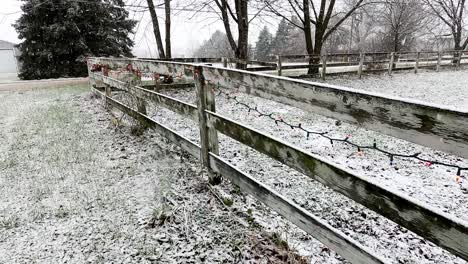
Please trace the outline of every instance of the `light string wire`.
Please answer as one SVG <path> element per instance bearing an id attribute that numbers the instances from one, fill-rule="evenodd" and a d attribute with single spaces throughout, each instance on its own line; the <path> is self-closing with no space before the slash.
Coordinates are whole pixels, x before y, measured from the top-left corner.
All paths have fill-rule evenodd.
<path id="1" fill-rule="evenodd" d="M 462 179 L 465 180 L 466 176 L 462 175 L 462 171 L 468 171 L 468 167 L 464 167 L 441 161 L 426 159 L 421 157 L 422 152 L 417 152 L 413 154 L 404 154 L 392 152 L 378 147 L 375 138 L 372 145 L 361 145 L 350 141 L 351 135 L 349 134 L 344 138 L 336 138 L 328 135 L 330 131 L 321 132 L 310 130 L 302 126 L 302 123 L 294 124 L 286 120 L 273 112 L 267 113 L 260 111 L 257 106 L 253 107 L 248 104 L 241 101 L 235 96 L 222 90 L 219 81 L 217 84 L 212 86 L 213 92 L 219 91 L 218 92 L 217 96 L 224 96 L 227 100 L 235 102 L 235 105 L 241 106 L 250 113 L 252 112 L 256 113 L 258 118 L 265 117 L 275 122 L 278 127 L 281 124 L 291 128 L 292 130 L 297 129 L 305 133 L 308 140 L 311 135 L 317 135 L 329 140 L 331 145 L 334 146 L 334 142 L 340 142 L 351 146 L 357 148 L 358 155 L 363 156 L 363 149 L 373 150 L 388 156 L 390 161 L 390 166 L 396 165 L 395 158 L 404 158 L 417 160 L 424 163 L 428 167 L 434 165 L 457 169 L 455 179 L 462 189 Z M 118 72 L 128 71 L 132 73 L 141 79 L 142 73 L 138 69 L 134 69 L 132 64 L 129 64 Z M 108 73 L 109 69 L 109 65 L 93 64 L 92 67 L 92 71 L 98 71 L 102 69 Z M 170 73 L 166 75 L 174 78 L 181 79 L 184 73 Z M 159 74 L 155 73 L 153 78 L 159 78 Z M 215 83 L 207 79 L 208 83 L 213 84 Z"/>
<path id="2" fill-rule="evenodd" d="M 421 156 L 421 151 L 413 154 L 404 154 L 392 152 L 379 147 L 375 139 L 372 145 L 361 145 L 350 141 L 351 135 L 347 135 L 343 138 L 338 138 L 329 136 L 330 131 L 320 132 L 307 129 L 301 123 L 295 124 L 286 120 L 272 112 L 270 113 L 266 113 L 259 110 L 257 106 L 253 107 L 248 104 L 241 101 L 235 96 L 222 90 L 218 82 L 218 84 L 214 90 L 218 91 L 218 96 L 223 95 L 227 100 L 235 102 L 235 105 L 241 106 L 249 112 L 247 113 L 256 113 L 258 118 L 264 117 L 274 121 L 277 126 L 281 124 L 292 129 L 297 129 L 305 133 L 308 140 L 311 135 L 317 135 L 329 140 L 333 147 L 335 142 L 338 142 L 346 144 L 356 148 L 359 155 L 362 155 L 365 149 L 377 151 L 389 157 L 390 163 L 391 166 L 396 165 L 395 158 L 399 158 L 414 159 L 424 163 L 428 167 L 435 165 L 456 169 L 456 182 L 461 184 L 462 179 L 466 179 L 466 176 L 462 175 L 462 171 L 468 171 L 468 167 L 464 167 L 445 162 L 423 158 Z"/>

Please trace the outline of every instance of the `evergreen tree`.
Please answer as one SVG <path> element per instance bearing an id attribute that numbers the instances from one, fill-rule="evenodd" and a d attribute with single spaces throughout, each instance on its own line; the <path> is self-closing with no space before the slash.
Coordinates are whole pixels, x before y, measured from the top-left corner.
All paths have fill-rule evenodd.
<path id="1" fill-rule="evenodd" d="M 283 55 L 302 54 L 306 54 L 305 41 L 302 30 L 296 27 L 287 20 L 283 18 L 280 22 L 278 29 L 274 38 L 271 45 L 271 50 L 274 55 Z M 295 24 L 299 24 L 298 18 L 293 16 L 291 19 Z"/>
<path id="2" fill-rule="evenodd" d="M 19 47 L 21 54 L 19 59 L 22 64 L 20 79 L 37 79 L 87 76 L 87 69 L 83 59 L 89 56 L 132 56 L 131 49 L 133 42 L 128 36 L 136 25 L 136 21 L 127 19 L 129 14 L 124 8 L 124 0 L 88 0 L 84 1 L 64 0 L 23 0 L 22 9 L 24 13 L 14 26 L 19 34 L 19 38 L 23 40 Z"/>
<path id="3" fill-rule="evenodd" d="M 234 55 L 229 43 L 228 39 L 226 34 L 218 30 L 216 30 L 208 40 L 204 41 L 202 45 L 194 52 L 194 57 L 205 58 L 210 58 L 229 57 L 233 57 Z"/>
<path id="4" fill-rule="evenodd" d="M 278 55 L 282 55 L 287 48 L 289 43 L 289 38 L 293 27 L 287 20 L 283 18 L 280 22 L 278 28 L 278 29 L 272 43 L 272 48 L 274 53 Z"/>
<path id="5" fill-rule="evenodd" d="M 265 26 L 260 33 L 258 40 L 256 44 L 255 55 L 256 53 L 256 59 L 262 61 L 267 61 L 269 56 L 271 55 L 271 52 L 273 37 L 266 26 Z"/>

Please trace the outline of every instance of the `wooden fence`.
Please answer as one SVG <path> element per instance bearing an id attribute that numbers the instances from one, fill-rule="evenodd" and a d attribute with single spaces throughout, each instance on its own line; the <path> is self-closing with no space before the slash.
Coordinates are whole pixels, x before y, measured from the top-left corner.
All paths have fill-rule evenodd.
<path id="1" fill-rule="evenodd" d="M 92 90 L 105 99 L 108 105 L 116 108 L 165 136 L 193 156 L 198 158 L 211 173 L 212 183 L 217 179 L 214 175 L 219 174 L 238 185 L 242 191 L 253 196 L 345 258 L 353 263 L 390 263 L 388 261 L 312 214 L 244 172 L 237 169 L 218 155 L 218 131 L 300 172 L 357 202 L 458 256 L 468 261 L 468 223 L 422 204 L 409 197 L 390 191 L 343 167 L 276 138 L 217 113 L 213 90 L 215 85 L 228 89 L 237 88 L 244 92 L 290 105 L 345 121 L 359 124 L 374 130 L 468 158 L 468 113 L 405 101 L 313 83 L 251 72 L 189 63 L 183 63 L 149 60 L 93 58 L 88 61 Z M 138 76 L 144 75 L 151 76 L 177 76 L 181 81 L 194 83 L 197 90 L 197 106 L 193 105 L 145 88 L 107 76 L 110 70 L 122 71 L 126 69 L 133 72 Z M 153 120 L 146 113 L 145 101 L 151 101 L 176 113 L 198 122 L 200 133 L 200 145 L 189 140 L 168 127 Z M 112 98 L 112 90 L 124 91 L 138 98 L 137 108 L 127 105 Z"/>
<path id="2" fill-rule="evenodd" d="M 285 70 L 313 69 L 317 69 L 324 80 L 327 75 L 331 75 L 347 73 L 356 73 L 360 78 L 364 73 L 383 72 L 388 72 L 389 76 L 395 71 L 408 70 L 412 70 L 416 73 L 422 68 L 433 69 L 438 71 L 443 67 L 452 67 L 458 69 L 464 64 L 468 64 L 468 52 L 460 51 L 445 51 L 441 52 L 426 51 L 416 52 L 386 53 L 382 52 L 366 53 L 325 54 L 320 56 L 300 55 L 293 55 L 277 56 L 278 74 L 281 76 Z"/>
<path id="3" fill-rule="evenodd" d="M 387 72 L 390 76 L 394 71 L 410 70 L 416 73 L 421 69 L 433 69 L 439 72 L 442 67 L 451 67 L 458 70 L 463 65 L 468 64 L 468 51 L 443 51 L 439 52 L 429 51 L 415 52 L 387 53 L 383 52 L 361 53 L 345 53 L 325 54 L 320 56 L 310 55 L 280 55 L 273 58 L 268 61 L 251 60 L 243 61 L 233 58 L 185 58 L 163 59 L 142 59 L 145 60 L 151 60 L 168 61 L 184 63 L 203 63 L 206 65 L 211 65 L 216 64 L 225 67 L 234 68 L 235 63 L 242 62 L 246 64 L 246 70 L 253 72 L 268 72 L 273 73 L 279 76 L 300 76 L 304 77 L 313 76 L 319 74 L 323 80 L 329 75 L 350 74 L 356 74 L 360 77 L 366 73 L 370 73 Z M 305 74 L 309 68 L 317 70 L 317 74 L 311 75 Z M 293 73 L 301 70 L 304 74 L 298 73 Z"/>

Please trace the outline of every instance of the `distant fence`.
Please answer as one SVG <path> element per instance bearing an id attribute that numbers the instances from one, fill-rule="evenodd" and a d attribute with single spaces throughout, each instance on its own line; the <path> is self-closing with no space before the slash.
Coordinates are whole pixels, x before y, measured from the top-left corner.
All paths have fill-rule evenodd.
<path id="1" fill-rule="evenodd" d="M 151 60 L 168 61 L 186 63 L 203 63 L 209 65 L 228 67 L 233 68 L 235 63 L 242 62 L 247 66 L 246 70 L 253 72 L 268 72 L 273 73 L 279 76 L 288 76 L 293 75 L 305 77 L 319 76 L 323 79 L 330 75 L 349 74 L 356 74 L 360 77 L 366 73 L 371 73 L 386 72 L 390 75 L 396 71 L 410 70 L 416 73 L 421 69 L 432 69 L 439 72 L 442 67 L 451 67 L 458 70 L 463 65 L 468 64 L 468 51 L 422 51 L 420 52 L 401 52 L 397 53 L 393 52 L 389 53 L 383 52 L 355 53 L 335 53 L 320 55 L 280 55 L 273 58 L 269 61 L 265 61 L 251 60 L 243 61 L 233 58 L 185 58 L 163 59 L 149 59 Z M 312 75 L 307 74 L 307 69 L 315 69 L 316 73 Z M 305 72 L 297 74 L 293 71 L 301 71 Z"/>
<path id="2" fill-rule="evenodd" d="M 441 52 L 425 51 L 417 52 L 385 53 L 381 52 L 371 53 L 351 53 L 325 54 L 320 56 L 298 55 L 277 56 L 278 64 L 278 75 L 282 75 L 283 70 L 293 70 L 314 68 L 319 70 L 321 76 L 324 80 L 326 75 L 330 75 L 348 73 L 356 73 L 360 78 L 364 73 L 381 72 L 387 72 L 390 76 L 394 71 L 409 70 L 413 70 L 416 74 L 421 68 L 432 69 L 438 71 L 443 67 L 452 67 L 458 70 L 464 64 L 468 64 L 468 52 L 462 51 L 445 51 Z M 298 64 L 298 60 L 304 62 Z"/>
<path id="3" fill-rule="evenodd" d="M 215 181 L 214 173 L 218 173 L 230 180 L 244 192 L 253 196 L 345 258 L 353 263 L 389 263 L 388 261 L 314 215 L 234 166 L 219 156 L 218 131 L 300 172 L 357 202 L 462 258 L 468 261 L 468 223 L 422 204 L 410 198 L 390 191 L 332 162 L 217 113 L 213 89 L 219 86 L 223 89 L 236 89 L 257 96 L 298 107 L 302 109 L 345 121 L 359 124 L 370 129 L 468 158 L 468 113 L 379 96 L 368 93 L 341 89 L 331 86 L 239 70 L 209 66 L 193 63 L 183 63 L 149 60 L 93 58 L 88 61 L 90 80 L 94 92 L 104 98 L 107 105 L 116 108 L 163 135 L 192 155 L 199 158 L 204 166 L 212 172 L 211 181 Z M 147 100 L 199 123 L 200 145 L 194 143 L 175 131 L 149 117 L 146 108 Z M 142 87 L 139 83 L 142 76 L 154 76 L 155 87 L 161 86 L 161 76 L 172 76 L 186 83 L 192 83 L 197 90 L 197 106 L 193 105 Z M 111 97 L 114 90 L 123 91 L 137 98 L 136 106 L 127 105 Z M 132 77 L 127 81 L 120 81 L 117 75 L 112 77 L 114 72 L 123 72 Z"/>

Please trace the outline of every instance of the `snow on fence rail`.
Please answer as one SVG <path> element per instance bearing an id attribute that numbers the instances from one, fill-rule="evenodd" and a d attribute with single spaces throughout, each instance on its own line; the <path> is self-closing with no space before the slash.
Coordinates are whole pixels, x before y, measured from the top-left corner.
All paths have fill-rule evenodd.
<path id="1" fill-rule="evenodd" d="M 387 263 L 388 261 L 375 254 L 341 232 L 245 173 L 240 171 L 218 156 L 218 131 L 306 175 L 421 236 L 460 257 L 468 261 L 468 223 L 422 204 L 411 198 L 390 191 L 334 163 L 216 113 L 213 88 L 218 85 L 227 88 L 238 88 L 247 93 L 299 107 L 313 112 L 364 125 L 368 124 L 369 128 L 382 132 L 381 127 L 394 132 L 397 137 L 417 142 L 419 137 L 426 137 L 426 145 L 468 157 L 468 113 L 384 97 L 326 85 L 236 70 L 193 64 L 142 60 L 94 58 L 89 61 L 91 83 L 96 87 L 105 87 L 106 94 L 94 88 L 95 92 L 105 98 L 106 102 L 164 135 L 192 155 L 200 158 L 203 164 L 213 172 L 219 173 L 237 185 L 245 192 L 253 196 L 353 263 Z M 195 82 L 198 106 L 183 102 L 165 95 L 106 76 L 110 69 L 117 70 L 125 69 L 137 74 L 174 76 L 182 80 Z M 147 99 L 179 114 L 186 116 L 199 123 L 201 142 L 199 146 L 165 126 L 147 117 L 144 104 Z M 134 95 L 139 101 L 137 110 L 111 98 L 111 89 L 122 90 Z M 441 143 L 440 137 L 447 139 Z"/>
<path id="2" fill-rule="evenodd" d="M 324 80 L 328 74 L 329 75 L 348 73 L 356 73 L 361 77 L 363 73 L 382 72 L 387 71 L 390 76 L 394 71 L 408 70 L 412 70 L 416 73 L 422 68 L 434 69 L 438 71 L 443 67 L 452 67 L 459 69 L 461 65 L 468 64 L 468 53 L 464 51 L 443 51 L 439 52 L 429 51 L 422 51 L 420 52 L 412 52 L 388 53 L 384 52 L 354 53 L 335 53 L 320 55 L 280 55 L 269 59 L 273 60 L 268 62 L 253 60 L 241 61 L 234 58 L 185 58 L 163 59 L 148 59 L 151 60 L 168 61 L 186 63 L 201 63 L 222 65 L 226 67 L 231 64 L 239 62 L 245 63 L 248 71 L 257 72 L 261 71 L 276 72 L 278 76 L 286 75 L 286 71 L 316 69 Z"/>
<path id="3" fill-rule="evenodd" d="M 413 70 L 416 74 L 420 68 L 432 68 L 439 72 L 441 67 L 450 66 L 459 69 L 462 64 L 468 64 L 468 54 L 463 51 L 446 51 L 440 52 L 426 51 L 416 52 L 386 53 L 382 52 L 366 53 L 344 53 L 317 55 L 289 55 L 277 56 L 278 73 L 281 77 L 283 70 L 304 69 L 314 68 L 319 70 L 323 79 L 328 75 L 332 74 L 351 73 L 356 72 L 360 78 L 364 72 L 379 72 L 386 71 L 391 75 L 393 71 L 406 70 Z M 297 63 L 297 61 L 302 61 L 302 63 Z"/>

